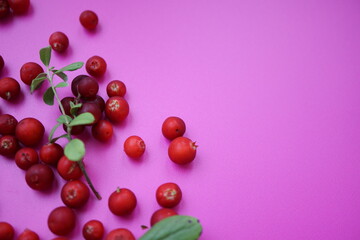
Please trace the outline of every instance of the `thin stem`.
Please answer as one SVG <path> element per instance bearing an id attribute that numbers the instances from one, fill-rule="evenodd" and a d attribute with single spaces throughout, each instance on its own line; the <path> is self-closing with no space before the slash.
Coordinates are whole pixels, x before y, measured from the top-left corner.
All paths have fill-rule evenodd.
<path id="1" fill-rule="evenodd" d="M 102 198 L 98 192 L 97 192 L 92 183 L 85 169 L 85 167 L 82 160 L 81 160 L 77 162 L 79 163 L 78 164 L 84 175 L 86 180 L 87 181 L 89 186 L 97 198 L 99 200 L 103 199 Z"/>

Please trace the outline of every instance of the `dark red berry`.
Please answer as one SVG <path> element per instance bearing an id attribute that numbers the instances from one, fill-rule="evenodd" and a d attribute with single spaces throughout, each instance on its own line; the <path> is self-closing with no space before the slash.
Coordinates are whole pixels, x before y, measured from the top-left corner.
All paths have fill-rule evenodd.
<path id="1" fill-rule="evenodd" d="M 103 238 L 104 232 L 104 227 L 102 223 L 98 220 L 90 220 L 84 224 L 82 231 L 83 237 L 87 240 L 100 240 Z"/>
<path id="2" fill-rule="evenodd" d="M 63 156 L 64 152 L 63 147 L 56 143 L 49 143 L 42 146 L 39 152 L 40 160 L 45 163 L 48 164 L 53 165 L 57 165 L 58 162 L 61 157 Z"/>
<path id="3" fill-rule="evenodd" d="M 75 227 L 76 223 L 76 216 L 74 211 L 70 208 L 63 206 L 59 207 L 58 207 L 51 211 L 51 212 L 48 217 L 48 226 L 51 232 L 57 235 L 58 235 L 62 236 L 67 235 L 72 232 Z"/>
<path id="4" fill-rule="evenodd" d="M 88 200 L 90 196 L 90 192 L 88 187 L 82 181 L 78 180 L 71 180 L 73 181 L 69 181 L 62 187 L 61 194 L 61 198 L 64 204 L 69 207 L 72 208 L 79 208 L 85 205 Z"/>
<path id="5" fill-rule="evenodd" d="M 87 112 L 91 113 L 94 117 L 95 119 L 93 123 L 88 125 L 92 125 L 96 123 L 101 119 L 102 113 L 100 108 L 98 104 L 89 102 L 85 102 L 87 103 L 83 103 L 81 107 L 78 111 L 78 115 L 82 114 L 83 113 Z"/>
<path id="6" fill-rule="evenodd" d="M 71 85 L 71 90 L 74 96 L 77 97 L 78 97 L 79 93 L 78 92 L 78 85 L 83 78 L 90 77 L 86 75 L 79 75 L 77 76 L 72 80 Z"/>
<path id="7" fill-rule="evenodd" d="M 15 130 L 18 123 L 17 119 L 13 116 L 9 114 L 3 114 L 1 115 L 0 116 L 0 134 L 3 135 L 13 135 L 15 134 Z"/>
<path id="8" fill-rule="evenodd" d="M 10 8 L 9 4 L 7 0 L 0 0 L 0 19 L 2 19 L 6 17 L 10 14 Z M 2 59 L 0 55 L 0 72 L 2 68 L 1 65 L 1 59 Z"/>
<path id="9" fill-rule="evenodd" d="M 42 140 L 45 130 L 45 129 L 42 123 L 38 120 L 34 118 L 28 117 L 30 118 L 25 118 L 20 121 L 17 125 L 16 127 L 15 134 L 18 140 L 26 146 L 36 146 Z"/>
<path id="10" fill-rule="evenodd" d="M 177 212 L 172 209 L 164 208 L 163 208 L 156 211 L 152 214 L 150 222 L 151 226 L 152 226 L 164 219 L 175 215 L 178 215 Z"/>
<path id="11" fill-rule="evenodd" d="M 79 18 L 81 25 L 85 28 L 89 30 L 92 30 L 96 28 L 98 24 L 98 17 L 95 12 L 94 12 L 90 10 L 86 10 L 81 13 Z"/>
<path id="12" fill-rule="evenodd" d="M 80 80 L 77 86 L 78 94 L 80 94 L 81 97 L 86 98 L 92 98 L 96 97 L 97 94 L 99 89 L 99 85 L 97 81 L 93 78 L 89 77 L 85 77 Z"/>
<path id="13" fill-rule="evenodd" d="M 103 98 L 101 96 L 97 95 L 93 98 L 80 98 L 80 102 L 83 103 L 90 102 L 95 103 L 99 106 L 101 111 L 103 112 L 105 108 L 105 102 Z"/>
<path id="14" fill-rule="evenodd" d="M 19 147 L 19 145 L 17 139 L 13 136 L 9 135 L 5 135 L 0 138 L 0 155 L 9 156 L 14 156 L 17 151 Z"/>
<path id="15" fill-rule="evenodd" d="M 28 11 L 30 4 L 30 0 L 8 0 L 10 7 L 14 13 L 15 14 L 24 14 Z"/>
<path id="16" fill-rule="evenodd" d="M 66 156 L 62 156 L 64 157 L 61 157 L 57 165 L 57 170 L 60 176 L 64 179 L 68 181 L 73 180 L 79 179 L 83 174 L 77 162 L 76 162 L 69 160 Z"/>
<path id="17" fill-rule="evenodd" d="M 25 229 L 17 238 L 16 240 L 40 240 L 40 239 L 37 233 L 31 230 L 27 229 Z"/>
<path id="18" fill-rule="evenodd" d="M 5 64 L 2 56 L 0 54 L 0 73 L 4 67 Z M 1 15 L 1 7 L 2 1 L 7 1 L 5 0 L 0 0 L 0 17 Z"/>
<path id="19" fill-rule="evenodd" d="M 12 225 L 6 222 L 0 222 L 0 239 L 3 240 L 12 240 L 14 239 L 14 235 L 15 233 L 14 229 Z"/>
<path id="20" fill-rule="evenodd" d="M 104 142 L 108 141 L 112 138 L 113 132 L 113 128 L 111 122 L 110 122 L 106 120 L 100 120 L 99 122 L 92 126 L 92 134 L 94 138 L 102 142 Z"/>
<path id="21" fill-rule="evenodd" d="M 20 93 L 20 84 L 14 78 L 6 77 L 1 79 L 0 80 L 0 97 L 4 99 L 9 101 L 15 99 Z"/>
<path id="22" fill-rule="evenodd" d="M 54 178 L 54 174 L 52 170 L 49 166 L 42 164 L 39 163 L 32 166 L 26 171 L 25 179 L 29 187 L 35 190 L 42 191 L 50 189 L 53 183 Z"/>
<path id="23" fill-rule="evenodd" d="M 51 34 L 49 39 L 49 43 L 54 51 L 61 53 L 65 51 L 66 51 L 67 47 L 68 49 L 69 44 L 69 40 L 67 36 L 62 32 L 60 32 L 58 31 Z"/>
<path id="24" fill-rule="evenodd" d="M 126 93 L 126 87 L 124 83 L 122 81 L 118 80 L 114 80 L 110 82 L 109 82 L 106 89 L 107 93 L 107 94 L 109 97 L 118 96 L 123 97 Z"/>
<path id="25" fill-rule="evenodd" d="M 71 129 L 70 134 L 73 135 L 79 135 L 85 131 L 85 126 L 83 125 L 78 125 L 76 126 L 72 126 Z M 63 128 L 65 132 L 67 132 L 67 128 L 65 124 L 63 124 Z"/>
<path id="26" fill-rule="evenodd" d="M 70 102 L 73 102 L 74 104 L 75 98 L 73 97 L 64 97 L 61 101 L 61 103 L 64 109 L 65 114 L 69 116 L 71 116 L 70 110 L 71 108 Z M 61 108 L 59 107 L 60 112 L 61 112 Z"/>
<path id="27" fill-rule="evenodd" d="M 86 69 L 86 70 L 91 76 L 98 77 L 102 76 L 106 72 L 107 66 L 107 65 L 105 61 L 102 57 L 98 56 L 91 56 L 87 61 L 85 65 Z"/>
<path id="28" fill-rule="evenodd" d="M 43 68 L 38 64 L 34 62 L 28 62 L 23 65 L 20 70 L 20 77 L 21 79 L 25 84 L 30 86 L 32 82 L 32 80 L 36 78 L 39 74 L 44 72 Z"/>
<path id="29" fill-rule="evenodd" d="M 27 170 L 28 169 L 32 166 L 38 163 L 38 154 L 36 150 L 32 148 L 25 147 L 17 151 L 15 155 L 15 162 L 18 167 L 23 170 Z"/>

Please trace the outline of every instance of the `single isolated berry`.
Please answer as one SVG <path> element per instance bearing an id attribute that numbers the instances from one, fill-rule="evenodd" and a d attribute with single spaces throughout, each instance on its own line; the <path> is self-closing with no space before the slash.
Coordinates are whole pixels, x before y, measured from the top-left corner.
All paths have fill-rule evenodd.
<path id="1" fill-rule="evenodd" d="M 81 24 L 85 29 L 89 30 L 93 30 L 97 27 L 98 23 L 98 17 L 96 13 L 90 10 L 84 10 L 80 15 L 79 19 Z"/>
<path id="2" fill-rule="evenodd" d="M 20 77 L 21 79 L 25 84 L 30 86 L 32 82 L 32 80 L 36 78 L 39 74 L 44 72 L 43 68 L 38 64 L 34 62 L 28 62 L 23 65 L 20 70 Z"/>
<path id="3" fill-rule="evenodd" d="M 30 6 L 30 0 L 8 0 L 10 7 L 14 14 L 16 14 L 20 15 L 25 14 L 28 10 Z"/>
<path id="4" fill-rule="evenodd" d="M 159 205 L 165 208 L 172 208 L 178 205 L 180 202 L 182 198 L 182 192 L 180 188 L 176 183 L 169 182 L 161 185 L 157 188 L 156 193 L 156 199 Z"/>
<path id="5" fill-rule="evenodd" d="M 138 158 L 142 156 L 144 154 L 146 147 L 145 143 L 142 138 L 139 137 L 134 135 L 127 138 L 124 143 L 124 150 L 127 156 L 128 156 L 131 158 Z"/>
<path id="6" fill-rule="evenodd" d="M 109 82 L 106 89 L 107 93 L 108 96 L 110 97 L 117 96 L 124 97 L 124 96 L 126 93 L 126 86 L 122 81 L 118 80 L 114 80 L 110 82 Z"/>
<path id="7" fill-rule="evenodd" d="M 58 31 L 51 34 L 49 38 L 49 44 L 50 44 L 52 49 L 57 52 L 62 53 L 66 51 L 69 45 L 69 40 L 67 36 L 62 32 Z"/>
<path id="8" fill-rule="evenodd" d="M 110 210 L 114 215 L 121 216 L 127 215 L 131 213 L 135 208 L 137 204 L 137 200 L 135 194 L 130 190 L 126 188 L 118 188 L 117 190 L 112 193 L 109 197 L 108 202 L 108 206 Z"/>
<path id="9" fill-rule="evenodd" d="M 60 206 L 51 211 L 48 217 L 48 226 L 51 232 L 57 235 L 62 236 L 68 235 L 68 234 L 72 232 L 75 227 L 76 223 L 76 215 L 74 211 L 70 208 L 64 206 Z"/>
<path id="10" fill-rule="evenodd" d="M 3 240 L 13 240 L 14 238 L 15 233 L 14 229 L 12 225 L 6 222 L 0 222 L 0 239 Z"/>
<path id="11" fill-rule="evenodd" d="M 0 80 L 0 97 L 6 100 L 10 101 L 15 99 L 20 93 L 20 85 L 16 79 L 10 77 L 6 77 L 1 79 Z"/>
<path id="12" fill-rule="evenodd" d="M 105 74 L 107 68 L 107 64 L 105 60 L 101 57 L 96 55 L 91 57 L 86 61 L 85 65 L 86 71 L 92 76 L 96 77 L 100 77 Z"/>
<path id="13" fill-rule="evenodd" d="M 178 137 L 171 141 L 171 142 L 168 148 L 168 155 L 171 160 L 175 163 L 182 165 L 187 164 L 191 162 L 195 159 L 196 154 L 197 146 L 193 141 L 188 138 L 184 137 Z"/>

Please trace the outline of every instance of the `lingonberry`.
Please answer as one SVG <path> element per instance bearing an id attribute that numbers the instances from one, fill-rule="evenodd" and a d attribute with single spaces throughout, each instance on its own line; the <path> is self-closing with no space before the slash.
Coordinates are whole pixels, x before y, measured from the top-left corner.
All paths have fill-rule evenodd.
<path id="1" fill-rule="evenodd" d="M 172 140 L 178 137 L 183 136 L 186 130 L 186 126 L 184 121 L 180 118 L 178 117 L 172 116 L 167 118 L 166 118 L 162 125 L 162 133 L 167 139 Z"/>
<path id="2" fill-rule="evenodd" d="M 60 53 L 65 52 L 69 45 L 69 41 L 68 37 L 62 32 L 58 31 L 53 33 L 52 33 L 49 38 L 49 44 L 50 44 L 52 49 L 55 51 Z"/>
<path id="3" fill-rule="evenodd" d="M 61 103 L 64 109 L 65 114 L 69 116 L 71 116 L 71 112 L 70 111 L 71 107 L 70 102 L 75 102 L 75 98 L 73 97 L 63 97 L 65 98 L 61 99 Z M 59 107 L 60 112 L 61 112 L 61 108 Z"/>
<path id="4" fill-rule="evenodd" d="M 71 90 L 74 96 L 77 97 L 78 97 L 79 93 L 78 92 L 78 85 L 80 81 L 84 78 L 90 77 L 87 75 L 79 75 L 77 76 L 72 80 L 71 85 Z"/>
<path id="5" fill-rule="evenodd" d="M 145 141 L 144 143 L 143 139 L 138 136 L 131 136 L 127 138 L 124 143 L 124 150 L 127 156 L 131 157 L 132 158 L 137 158 L 141 157 L 144 153 L 146 148 Z"/>
<path id="6" fill-rule="evenodd" d="M 101 118 L 102 114 L 102 112 L 98 104 L 89 102 L 85 102 L 87 103 L 83 103 L 81 107 L 78 111 L 78 114 L 81 114 L 87 112 L 91 113 L 94 117 L 95 119 L 93 123 L 87 125 L 92 125 L 97 123 Z"/>
<path id="7" fill-rule="evenodd" d="M 97 94 L 99 89 L 99 85 L 97 81 L 94 78 L 90 77 L 85 77 L 80 80 L 77 86 L 78 93 L 81 97 L 86 98 L 92 98 L 96 97 Z"/>
<path id="8" fill-rule="evenodd" d="M 57 235 L 63 236 L 68 234 L 72 232 L 76 225 L 76 215 L 72 209 L 64 206 L 60 206 L 51 211 L 48 217 L 48 226 L 51 232 Z"/>
<path id="9" fill-rule="evenodd" d="M 197 147 L 197 145 L 192 141 L 188 138 L 184 137 L 178 137 L 171 141 L 171 142 L 168 148 L 168 155 L 171 160 L 175 163 L 182 165 L 187 164 L 191 162 L 195 159 Z"/>
<path id="10" fill-rule="evenodd" d="M 126 240 L 135 240 L 135 238 L 133 234 L 128 229 L 122 228 L 117 228 L 119 229 L 115 229 L 109 232 L 106 237 L 105 240 L 119 240 L 117 239 Z"/>
<path id="11" fill-rule="evenodd" d="M 126 93 L 126 86 L 122 81 L 118 80 L 112 80 L 114 81 L 109 82 L 106 88 L 107 94 L 109 97 L 118 96 L 123 97 Z"/>
<path id="12" fill-rule="evenodd" d="M 57 165 L 58 162 L 61 157 L 63 156 L 64 152 L 62 146 L 56 143 L 48 143 L 44 145 L 43 145 L 40 150 L 39 152 L 40 160 L 45 163 L 48 164 L 53 165 Z"/>
<path id="13" fill-rule="evenodd" d="M 10 101 L 16 98 L 20 93 L 20 85 L 16 79 L 9 77 L 5 77 L 1 79 L 0 80 L 0 97 L 6 100 Z"/>
<path id="14" fill-rule="evenodd" d="M 4 61 L 3 57 L 0 55 L 0 73 L 4 67 L 5 64 Z M 1 0 L 0 1 L 0 20 L 1 18 L 1 11 L 2 5 L 4 1 L 6 2 L 6 0 Z"/>
<path id="15" fill-rule="evenodd" d="M 103 76 L 106 71 L 107 67 L 107 63 L 106 62 L 102 57 L 98 56 L 92 56 L 86 61 L 85 66 L 86 70 L 91 76 L 98 77 Z"/>
<path id="16" fill-rule="evenodd" d="M 38 64 L 34 62 L 28 62 L 23 65 L 20 70 L 20 77 L 21 79 L 25 84 L 30 86 L 32 82 L 39 74 L 44 72 L 43 68 Z"/>
<path id="17" fill-rule="evenodd" d="M 9 4 L 7 0 L 0 0 L 0 19 L 2 19 L 6 17 L 10 14 L 10 8 Z M 0 72 L 2 68 L 1 65 L 1 59 L 2 59 L 0 55 Z"/>
<path id="18" fill-rule="evenodd" d="M 70 134 L 73 135 L 78 135 L 84 132 L 85 128 L 85 126 L 83 125 L 78 125 L 76 126 L 72 126 L 71 129 Z M 67 132 L 67 128 L 65 124 L 63 124 L 63 128 L 65 132 Z"/>
<path id="19" fill-rule="evenodd" d="M 57 170 L 60 176 L 64 179 L 68 181 L 71 180 L 75 180 L 80 178 L 83 174 L 79 166 L 76 162 L 69 160 L 66 156 L 62 156 L 59 161 L 57 165 Z"/>
<path id="20" fill-rule="evenodd" d="M 17 151 L 19 147 L 19 145 L 17 139 L 13 136 L 9 135 L 5 135 L 0 138 L 0 155 L 7 156 L 14 156 Z"/>
<path id="21" fill-rule="evenodd" d="M 85 240 L 99 240 L 103 239 L 104 231 L 104 227 L 102 223 L 98 220 L 90 220 L 84 224 L 82 231 L 82 234 Z"/>
<path id="22" fill-rule="evenodd" d="M 42 123 L 38 120 L 34 118 L 29 117 L 21 120 L 17 125 L 15 130 L 15 134 L 18 140 L 26 146 L 35 146 L 39 143 L 40 143 L 43 138 L 44 133 L 45 129 Z"/>
<path id="23" fill-rule="evenodd" d="M 13 240 L 15 232 L 13 226 L 10 224 L 6 222 L 0 222 L 0 239 L 3 240 Z"/>
<path id="24" fill-rule="evenodd" d="M 15 157 L 15 162 L 18 167 L 23 170 L 27 170 L 28 169 L 32 166 L 38 163 L 38 154 L 36 150 L 32 148 L 26 147 L 24 148 L 22 148 L 16 152 Z"/>
<path id="25" fill-rule="evenodd" d="M 54 179 L 54 174 L 52 170 L 49 166 L 42 164 L 39 163 L 32 166 L 26 171 L 25 178 L 26 182 L 30 188 L 35 189 L 33 190 L 44 191 L 49 189 L 52 187 Z"/>
<path id="26" fill-rule="evenodd" d="M 10 7 L 12 10 L 14 14 L 25 14 L 28 10 L 30 6 L 30 0 L 8 0 Z"/>
<path id="27" fill-rule="evenodd" d="M 121 122 L 121 121 L 125 120 L 129 113 L 129 105 L 127 101 L 123 98 L 122 97 L 114 96 L 115 97 L 111 97 L 106 101 L 105 108 L 105 114 L 107 118 L 111 121 L 117 123 Z"/>
<path id="28" fill-rule="evenodd" d="M 97 27 L 98 23 L 98 17 L 96 13 L 90 10 L 86 10 L 81 13 L 79 18 L 81 25 L 85 28 L 89 30 L 93 30 Z"/>
<path id="29" fill-rule="evenodd" d="M 175 215 L 178 215 L 177 212 L 172 209 L 164 208 L 163 208 L 154 212 L 151 217 L 150 222 L 151 226 L 152 226 L 164 219 Z"/>
<path id="30" fill-rule="evenodd" d="M 0 116 L 0 134 L 3 135 L 13 135 L 15 134 L 15 130 L 18 123 L 17 119 L 13 116 L 9 114 L 3 114 L 1 115 Z"/>
<path id="31" fill-rule="evenodd" d="M 105 109 L 105 102 L 103 98 L 101 96 L 97 95 L 95 97 L 91 98 L 80 98 L 80 102 L 83 103 L 89 102 L 94 103 L 96 103 L 100 108 L 100 109 L 102 113 Z"/>
<path id="32" fill-rule="evenodd" d="M 108 200 L 108 206 L 111 212 L 114 214 L 118 216 L 122 216 L 130 214 L 135 208 L 137 204 L 137 200 L 135 194 L 130 190 L 126 188 L 119 188 L 111 194 Z"/>
<path id="33" fill-rule="evenodd" d="M 16 240 L 40 240 L 40 239 L 37 233 L 29 229 L 25 229 L 17 238 Z"/>
<path id="34" fill-rule="evenodd" d="M 156 199 L 159 205 L 165 208 L 170 208 L 174 207 L 178 205 L 182 198 L 182 192 L 180 188 L 176 183 L 169 182 L 161 185 L 157 188 L 156 193 Z"/>
<path id="35" fill-rule="evenodd" d="M 92 136 L 96 139 L 102 142 L 104 142 L 108 141 L 112 138 L 113 132 L 113 128 L 111 122 L 110 122 L 106 120 L 100 120 L 99 122 L 92 126 Z"/>
<path id="36" fill-rule="evenodd" d="M 63 202 L 67 207 L 74 208 L 79 208 L 85 205 L 88 200 L 90 196 L 90 192 L 88 187 L 82 181 L 78 180 L 73 180 L 66 183 L 65 183 L 61 190 L 61 198 Z"/>

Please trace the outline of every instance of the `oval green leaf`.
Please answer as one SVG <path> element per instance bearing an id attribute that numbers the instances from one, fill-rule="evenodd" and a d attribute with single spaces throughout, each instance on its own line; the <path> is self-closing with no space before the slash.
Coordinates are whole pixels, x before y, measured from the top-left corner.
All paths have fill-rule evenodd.
<path id="1" fill-rule="evenodd" d="M 138 240 L 155 240 L 153 239 L 160 240 L 197 240 L 200 236 L 202 231 L 202 227 L 197 219 L 193 217 L 189 216 L 180 215 L 176 215 L 164 219 L 156 224 Z"/>
<path id="2" fill-rule="evenodd" d="M 70 71 L 74 71 L 81 68 L 82 67 L 84 63 L 82 62 L 76 62 L 74 63 L 73 63 L 64 67 L 57 71 L 57 72 Z"/>
<path id="3" fill-rule="evenodd" d="M 92 113 L 86 112 L 77 116 L 72 120 L 68 126 L 70 126 L 85 125 L 93 123 L 95 120 L 95 119 Z"/>
<path id="4" fill-rule="evenodd" d="M 40 58 L 41 60 L 45 66 L 49 66 L 50 61 L 51 57 L 51 48 L 49 45 L 48 47 L 42 48 L 40 51 Z"/>
<path id="5" fill-rule="evenodd" d="M 66 82 L 68 80 L 68 76 L 64 73 L 58 70 L 52 69 L 54 70 L 50 70 L 64 81 Z"/>
<path id="6" fill-rule="evenodd" d="M 65 82 L 61 82 L 59 83 L 54 87 L 56 88 L 60 88 L 69 86 L 67 85 L 69 84 Z"/>
<path id="7" fill-rule="evenodd" d="M 54 92 L 52 88 L 53 87 L 49 87 L 45 92 L 43 96 L 43 99 L 46 104 L 50 105 L 50 106 L 54 104 Z"/>
<path id="8" fill-rule="evenodd" d="M 71 122 L 72 118 L 70 116 L 66 115 L 62 115 L 58 117 L 57 120 L 58 123 L 66 124 L 70 122 Z"/>
<path id="9" fill-rule="evenodd" d="M 85 146 L 83 142 L 79 139 L 73 139 L 66 145 L 64 149 L 64 153 L 67 158 L 72 161 L 79 161 L 84 158 L 85 152 Z"/>
<path id="10" fill-rule="evenodd" d="M 32 93 L 41 86 L 41 85 L 46 78 L 46 77 L 41 76 L 43 77 L 38 77 L 32 80 L 30 88 L 30 92 Z"/>

